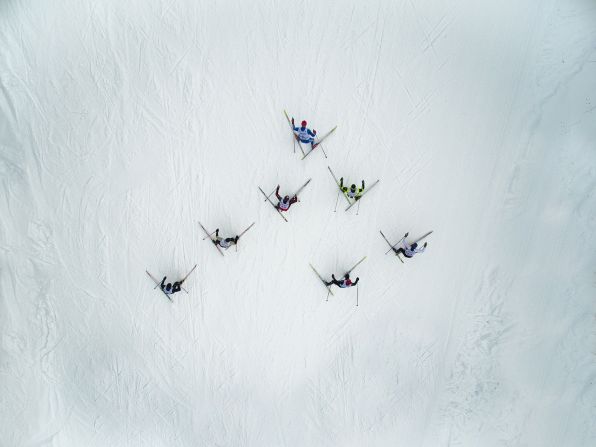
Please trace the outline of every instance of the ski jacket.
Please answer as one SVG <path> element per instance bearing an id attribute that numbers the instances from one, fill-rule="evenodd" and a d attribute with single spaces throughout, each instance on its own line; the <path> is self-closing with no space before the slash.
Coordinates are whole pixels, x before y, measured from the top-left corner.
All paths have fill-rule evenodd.
<path id="1" fill-rule="evenodd" d="M 287 211 L 290 207 L 292 204 L 296 203 L 298 199 L 297 198 L 296 196 L 292 197 L 287 203 L 284 203 L 282 199 L 283 199 L 280 195 L 276 189 L 276 196 L 279 201 L 278 205 L 278 209 L 281 211 Z"/>
<path id="2" fill-rule="evenodd" d="M 345 278 L 340 281 L 339 282 L 338 287 L 342 288 L 346 288 L 355 286 L 357 283 L 358 282 L 353 282 L 350 278 L 346 279 Z"/>
<path id="3" fill-rule="evenodd" d="M 343 187 L 342 189 L 343 191 L 349 198 L 354 199 L 357 197 L 361 196 L 363 191 L 364 191 L 364 188 L 357 188 L 353 193 L 350 188 L 346 187 Z"/>
<path id="4" fill-rule="evenodd" d="M 218 236 L 217 242 L 220 247 L 226 249 L 233 245 L 233 240 L 235 239 L 230 238 L 226 238 L 226 239 L 219 237 Z"/>
<path id="5" fill-rule="evenodd" d="M 404 251 L 406 257 L 410 258 L 414 256 L 414 255 L 418 253 L 422 253 L 426 250 L 424 246 L 419 246 L 412 250 L 410 245 L 406 244 L 405 239 L 402 243 Z"/>
<path id="6" fill-rule="evenodd" d="M 281 200 L 279 201 L 278 206 L 279 210 L 282 211 L 287 211 L 290 207 L 293 204 L 297 202 L 297 197 L 294 197 L 291 199 L 286 203 L 285 203 Z"/>
<path id="7" fill-rule="evenodd" d="M 174 283 L 171 289 L 168 290 L 166 286 L 161 287 L 164 293 L 165 293 L 168 295 L 173 294 L 180 291 L 181 289 L 181 287 L 179 283 Z"/>
<path id="8" fill-rule="evenodd" d="M 309 129 L 305 127 L 294 127 L 294 132 L 302 143 L 309 143 L 314 142 L 315 134 L 314 132 L 313 132 Z"/>

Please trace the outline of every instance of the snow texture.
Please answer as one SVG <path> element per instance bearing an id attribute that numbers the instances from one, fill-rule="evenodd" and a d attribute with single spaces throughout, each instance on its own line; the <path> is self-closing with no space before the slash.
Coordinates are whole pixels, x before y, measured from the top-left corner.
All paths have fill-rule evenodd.
<path id="1" fill-rule="evenodd" d="M 527 447 L 594 446 L 596 435 L 596 149 L 596 8 L 593 0 L 467 0 L 277 1 L 3 0 L 0 5 L 0 446 L 464 446 Z M 339 125 L 324 145 L 328 160 L 318 151 L 302 161 L 294 149 L 283 109 L 323 133 Z M 403 264 L 388 254 L 379 229 L 395 242 L 408 230 L 413 238 L 433 229 L 426 252 Z M 337 196 L 327 165 L 348 182 L 382 182 L 347 214 Z M 326 302 L 326 290 L 308 266 L 311 261 L 324 276 L 340 273 L 366 255 L 353 276 L 360 276 L 358 308 L 355 288 L 339 291 Z M 291 192 L 313 178 L 283 222 L 257 190 Z M 176 280 L 197 263 L 198 267 L 171 304 L 153 285 L 144 270 Z M 223 258 L 203 237 L 198 221 L 227 237 L 257 223 Z"/>

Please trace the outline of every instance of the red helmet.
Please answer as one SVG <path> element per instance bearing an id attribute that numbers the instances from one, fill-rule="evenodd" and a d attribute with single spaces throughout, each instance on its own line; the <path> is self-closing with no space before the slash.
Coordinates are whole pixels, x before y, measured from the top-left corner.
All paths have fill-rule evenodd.
<path id="1" fill-rule="evenodd" d="M 304 119 L 301 123 L 302 128 L 303 127 L 306 127 L 307 125 L 307 121 L 305 120 Z"/>

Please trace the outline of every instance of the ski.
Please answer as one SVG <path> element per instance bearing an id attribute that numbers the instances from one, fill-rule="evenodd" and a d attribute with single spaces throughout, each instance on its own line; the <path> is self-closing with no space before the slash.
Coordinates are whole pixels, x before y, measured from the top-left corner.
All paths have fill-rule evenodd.
<path id="1" fill-rule="evenodd" d="M 253 223 L 238 235 L 238 241 L 248 230 L 254 226 L 255 222 L 253 222 Z M 235 250 L 237 253 L 238 249 L 238 243 L 236 243 L 235 246 Z"/>
<path id="2" fill-rule="evenodd" d="M 311 150 L 307 152 L 305 153 L 307 154 L 303 155 L 302 160 L 303 160 L 311 153 L 329 136 L 337 129 L 337 125 L 335 127 L 325 134 L 323 137 L 319 138 L 317 142 L 313 145 L 312 146 Z M 325 153 L 325 158 L 327 158 L 327 156 Z"/>
<path id="3" fill-rule="evenodd" d="M 422 240 L 429 236 L 429 235 L 433 233 L 433 231 L 431 231 L 427 233 L 421 237 L 417 239 L 409 245 L 412 245 L 413 243 L 417 243 Z"/>
<path id="4" fill-rule="evenodd" d="M 159 281 L 151 274 L 146 270 L 147 275 L 153 280 L 156 285 L 156 289 L 159 285 L 160 286 L 161 282 Z M 165 295 L 170 302 L 173 302 L 172 298 L 160 287 L 159 287 L 160 291 Z"/>
<path id="5" fill-rule="evenodd" d="M 252 228 L 253 225 L 254 227 L 255 222 L 254 222 L 243 231 L 238 235 L 239 238 L 243 236 L 241 235 L 244 235 L 248 230 Z"/>
<path id="6" fill-rule="evenodd" d="M 185 281 L 196 268 L 197 266 L 197 264 L 194 265 L 194 266 L 189 272 L 180 282 L 181 286 Z"/>
<path id="7" fill-rule="evenodd" d="M 297 141 L 300 149 L 303 155 L 304 158 L 305 156 L 305 152 L 300 141 L 294 132 L 294 127 L 292 123 L 290 118 L 285 110 L 284 109 L 284 114 L 286 118 L 291 129 L 292 134 L 295 141 Z"/>
<path id="8" fill-rule="evenodd" d="M 212 243 L 218 251 L 222 256 L 225 256 L 223 252 L 220 248 L 219 246 L 214 243 L 214 239 L 210 236 L 214 233 L 209 233 L 209 231 L 199 222 L 198 222 L 201 227 L 205 233 L 209 238 Z"/>
<path id="9" fill-rule="evenodd" d="M 264 191 L 259 187 L 258 187 L 260 191 L 265 197 L 267 201 L 271 204 L 278 213 L 280 216 L 280 217 L 284 219 L 284 221 L 288 222 L 288 220 L 286 218 L 277 207 L 270 199 Z"/>
<path id="10" fill-rule="evenodd" d="M 364 195 L 372 189 L 378 184 L 380 180 L 376 180 L 370 187 L 366 188 L 364 192 L 359 196 L 358 200 L 356 200 L 348 206 L 345 210 L 346 211 L 347 211 L 357 202 L 361 200 Z"/>
<path id="11" fill-rule="evenodd" d="M 340 183 L 337 179 L 337 178 L 329 166 L 328 165 L 328 169 L 334 179 L 339 190 L 346 199 L 349 205 L 351 206 L 352 204 L 351 200 L 349 198 L 341 188 Z"/>
<path id="12" fill-rule="evenodd" d="M 327 289 L 329 294 L 331 294 L 333 297 L 334 295 L 332 291 L 330 286 L 327 286 L 326 282 L 323 278 L 314 267 L 312 264 L 309 264 L 311 268 Z"/>
<path id="13" fill-rule="evenodd" d="M 312 179 L 309 178 L 305 183 L 305 184 L 300 187 L 296 192 L 294 195 L 294 196 L 298 197 L 298 194 L 309 184 Z"/>
<path id="14" fill-rule="evenodd" d="M 347 275 L 348 275 L 360 264 L 368 257 L 366 256 L 364 256 L 361 260 L 356 263 L 353 267 L 348 270 L 344 276 Z"/>

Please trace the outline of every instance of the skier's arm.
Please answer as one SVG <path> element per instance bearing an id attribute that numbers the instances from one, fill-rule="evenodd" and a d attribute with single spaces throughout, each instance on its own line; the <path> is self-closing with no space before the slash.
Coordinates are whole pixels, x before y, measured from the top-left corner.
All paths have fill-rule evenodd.
<path id="1" fill-rule="evenodd" d="M 293 196 L 295 197 L 292 197 L 292 200 L 291 198 L 289 204 L 291 205 L 297 202 L 298 200 L 297 196 Z"/>
<path id="2" fill-rule="evenodd" d="M 362 190 L 366 189 L 365 188 L 365 183 L 363 179 L 362 181 Z"/>
<path id="3" fill-rule="evenodd" d="M 276 189 L 275 194 L 278 200 L 281 200 L 282 199 L 280 195 L 279 194 L 279 190 L 280 186 L 278 185 Z"/>
<path id="4" fill-rule="evenodd" d="M 343 177 L 341 177 L 340 180 L 340 188 L 343 189 Z"/>

